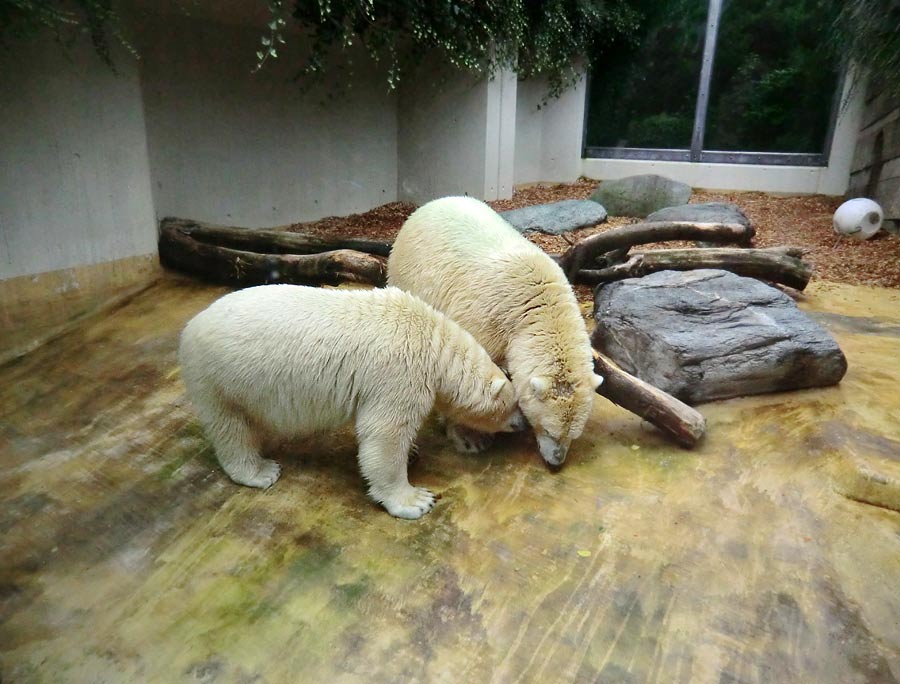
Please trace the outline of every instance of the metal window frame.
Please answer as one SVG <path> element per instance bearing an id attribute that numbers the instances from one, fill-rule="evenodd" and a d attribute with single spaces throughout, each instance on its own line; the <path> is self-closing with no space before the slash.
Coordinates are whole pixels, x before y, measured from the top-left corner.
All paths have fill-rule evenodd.
<path id="1" fill-rule="evenodd" d="M 724 0 L 708 0 L 708 13 L 695 115 L 690 148 L 644 148 L 591 146 L 587 144 L 588 111 L 593 74 L 588 73 L 585 95 L 582 135 L 582 158 L 658 161 L 673 161 L 697 163 L 721 163 L 754 165 L 824 167 L 828 166 L 838 114 L 847 74 L 846 66 L 842 68 L 836 86 L 822 153 L 759 152 L 703 150 L 713 69 L 715 60 L 719 27 Z"/>

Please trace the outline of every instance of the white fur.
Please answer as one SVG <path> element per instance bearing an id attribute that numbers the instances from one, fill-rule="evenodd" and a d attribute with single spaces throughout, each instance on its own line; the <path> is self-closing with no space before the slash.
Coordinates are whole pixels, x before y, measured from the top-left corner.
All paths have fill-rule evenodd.
<path id="1" fill-rule="evenodd" d="M 476 429 L 509 430 L 520 419 L 511 384 L 469 333 L 423 302 L 397 289 L 342 291 L 287 285 L 253 287 L 224 296 L 190 321 L 182 333 L 179 356 L 189 396 L 227 474 L 237 483 L 266 488 L 279 479 L 279 465 L 260 457 L 260 449 L 269 437 L 291 437 L 339 427 L 354 420 L 359 444 L 359 463 L 372 497 L 397 517 L 418 518 L 434 506 L 434 496 L 425 489 L 412 487 L 407 480 L 407 457 L 421 424 L 436 403 L 442 412 Z"/>
<path id="2" fill-rule="evenodd" d="M 482 344 L 496 363 L 509 370 L 522 410 L 536 432 L 542 456 L 552 465 L 562 464 L 571 441 L 581 435 L 590 413 L 594 392 L 601 379 L 594 374 L 590 342 L 573 292 L 562 270 L 547 254 L 523 237 L 486 204 L 470 197 L 449 197 L 426 203 L 409 217 L 394 242 L 388 265 L 388 283 L 415 294 L 456 321 Z"/>

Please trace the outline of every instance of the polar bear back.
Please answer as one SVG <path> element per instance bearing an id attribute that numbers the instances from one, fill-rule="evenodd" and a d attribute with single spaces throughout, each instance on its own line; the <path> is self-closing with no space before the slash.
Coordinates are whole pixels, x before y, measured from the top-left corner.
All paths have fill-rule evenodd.
<path id="1" fill-rule="evenodd" d="M 284 435 L 313 432 L 350 421 L 356 401 L 365 401 L 368 393 L 377 390 L 389 395 L 394 388 L 384 386 L 383 377 L 391 374 L 384 361 L 395 353 L 400 357 L 401 338 L 395 336 L 398 326 L 395 291 L 376 298 L 364 292 L 340 292 L 287 285 L 273 285 L 245 289 L 223 297 L 190 321 L 183 332 L 179 354 L 185 381 L 192 395 L 210 399 L 200 406 L 210 403 L 213 398 L 257 413 L 256 418 L 266 423 L 270 431 Z M 417 387 L 426 387 L 430 378 L 421 357 L 408 359 L 407 371 Z M 404 401 L 404 392 L 397 392 L 396 401 Z"/>
<path id="2" fill-rule="evenodd" d="M 576 365 L 575 373 L 589 373 L 591 368 L 588 336 L 573 292 L 561 268 L 538 247 L 526 239 L 482 201 L 466 197 L 449 197 L 430 202 L 412 214 L 397 236 L 389 260 L 388 283 L 413 293 L 447 315 L 475 336 L 497 363 L 506 364 L 509 345 L 518 337 L 535 334 L 534 322 L 546 329 L 540 334 L 560 339 L 562 348 L 573 352 L 568 362 Z M 537 307 L 544 309 L 539 320 L 529 322 L 527 313 Z"/>

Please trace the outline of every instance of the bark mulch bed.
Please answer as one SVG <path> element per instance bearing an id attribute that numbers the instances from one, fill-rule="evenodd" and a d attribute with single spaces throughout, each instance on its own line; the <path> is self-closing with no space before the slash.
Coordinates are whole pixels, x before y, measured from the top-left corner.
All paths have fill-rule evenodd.
<path id="1" fill-rule="evenodd" d="M 694 192 L 691 202 L 731 202 L 740 207 L 756 227 L 755 246 L 764 247 L 779 245 L 799 246 L 808 251 L 804 258 L 814 266 L 814 278 L 845 283 L 900 288 L 900 238 L 882 231 L 873 239 L 866 241 L 844 239 L 838 243 L 832 228 L 832 215 L 842 199 L 825 196 L 777 196 L 756 192 L 722 192 L 701 190 Z M 290 231 L 382 239 L 392 239 L 416 206 L 409 203 L 393 202 L 364 213 L 343 217 L 331 217 L 290 226 Z M 581 178 L 576 183 L 560 184 L 543 184 L 516 189 L 512 199 L 488 202 L 497 211 L 568 199 L 586 199 L 599 182 Z M 574 231 L 565 236 L 552 236 L 534 233 L 527 237 L 550 253 L 561 252 L 572 242 L 584 236 L 637 221 L 626 217 L 610 217 L 607 222 L 596 227 Z M 666 247 L 693 246 L 688 244 L 666 243 Z"/>

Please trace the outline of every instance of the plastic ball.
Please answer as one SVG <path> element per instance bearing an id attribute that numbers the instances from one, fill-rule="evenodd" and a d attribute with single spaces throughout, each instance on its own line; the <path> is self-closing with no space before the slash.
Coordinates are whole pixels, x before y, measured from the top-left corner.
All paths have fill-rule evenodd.
<path id="1" fill-rule="evenodd" d="M 833 225 L 835 232 L 843 236 L 848 236 L 863 240 L 870 238 L 878 232 L 882 226 L 883 220 L 883 211 L 879 204 L 869 198 L 858 198 L 849 200 L 840 205 L 833 215 Z"/>

